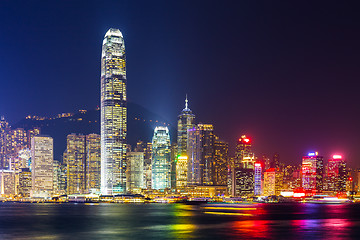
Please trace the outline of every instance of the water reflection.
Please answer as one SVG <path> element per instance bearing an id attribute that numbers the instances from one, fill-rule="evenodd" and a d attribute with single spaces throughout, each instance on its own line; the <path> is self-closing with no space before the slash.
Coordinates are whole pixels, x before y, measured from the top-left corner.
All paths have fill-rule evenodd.
<path id="1" fill-rule="evenodd" d="M 273 204 L 242 206 L 237 205 L 219 206 L 193 206 L 178 204 L 99 204 L 95 205 L 77 204 L 20 204 L 0 203 L 0 239 L 38 239 L 42 238 L 51 239 L 72 239 L 76 238 L 87 239 L 188 239 L 308 239 L 360 239 L 360 205 L 354 204 L 346 205 L 317 205 L 305 204 L 289 205 Z M 207 214 L 208 211 L 220 213 L 251 213 L 251 215 L 241 215 Z"/>

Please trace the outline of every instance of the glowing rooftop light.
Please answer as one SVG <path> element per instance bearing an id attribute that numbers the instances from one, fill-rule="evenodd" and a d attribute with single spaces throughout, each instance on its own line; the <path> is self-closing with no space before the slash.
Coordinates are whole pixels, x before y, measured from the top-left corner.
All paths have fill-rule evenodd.
<path id="1" fill-rule="evenodd" d="M 255 167 L 261 167 L 261 163 L 255 163 Z"/>
<path id="2" fill-rule="evenodd" d="M 333 159 L 342 159 L 342 155 L 333 155 Z"/>

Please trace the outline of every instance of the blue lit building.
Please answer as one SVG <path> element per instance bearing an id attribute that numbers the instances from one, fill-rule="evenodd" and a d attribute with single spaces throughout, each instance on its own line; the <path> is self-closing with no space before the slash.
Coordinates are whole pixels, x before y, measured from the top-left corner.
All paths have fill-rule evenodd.
<path id="1" fill-rule="evenodd" d="M 152 189 L 158 189 L 156 190 L 162 189 L 171 188 L 171 157 L 170 140 L 169 131 L 167 127 L 157 126 L 154 131 L 154 135 L 152 141 Z"/>
<path id="2" fill-rule="evenodd" d="M 261 163 L 255 163 L 254 174 L 254 185 L 255 183 L 254 190 L 254 195 L 256 196 L 261 195 L 261 190 L 262 190 L 261 186 L 262 180 L 262 167 Z"/>

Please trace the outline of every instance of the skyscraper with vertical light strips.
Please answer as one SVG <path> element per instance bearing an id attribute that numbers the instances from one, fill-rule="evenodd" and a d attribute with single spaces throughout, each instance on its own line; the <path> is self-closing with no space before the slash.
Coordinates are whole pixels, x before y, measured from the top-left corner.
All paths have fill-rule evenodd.
<path id="1" fill-rule="evenodd" d="M 127 121 L 126 92 L 126 59 L 124 41 L 122 34 L 120 30 L 111 28 L 106 33 L 103 41 L 101 63 L 101 193 L 106 195 L 113 194 L 122 193 L 126 191 L 126 176 L 125 174 L 126 166 L 125 162 L 126 158 L 126 143 Z"/>

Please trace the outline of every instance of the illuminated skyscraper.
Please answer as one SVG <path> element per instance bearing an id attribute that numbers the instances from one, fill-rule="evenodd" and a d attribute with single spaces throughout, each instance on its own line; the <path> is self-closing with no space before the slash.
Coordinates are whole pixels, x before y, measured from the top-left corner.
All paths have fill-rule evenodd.
<path id="1" fill-rule="evenodd" d="M 228 164 L 228 143 L 225 142 L 220 140 L 216 136 L 214 143 L 214 158 L 213 167 L 214 185 L 227 185 Z"/>
<path id="2" fill-rule="evenodd" d="M 66 155 L 67 171 L 67 194 L 84 193 L 85 189 L 85 161 L 86 157 L 85 152 L 85 136 L 83 135 L 71 134 L 67 136 L 67 151 Z"/>
<path id="3" fill-rule="evenodd" d="M 326 190 L 337 192 L 342 192 L 346 191 L 346 182 L 348 178 L 348 176 L 346 168 L 346 162 L 341 155 L 333 155 L 333 156 L 328 162 L 327 180 L 328 184 L 328 189 Z"/>
<path id="4" fill-rule="evenodd" d="M 101 178 L 100 173 L 101 175 L 101 152 L 100 135 L 96 134 L 90 134 L 86 136 L 86 153 L 85 176 L 85 187 L 87 191 L 100 191 Z"/>
<path id="5" fill-rule="evenodd" d="M 134 192 L 134 193 L 139 192 L 140 192 L 140 190 L 144 188 L 144 153 L 142 152 L 128 152 L 127 155 L 127 167 L 126 171 L 127 179 L 127 191 Z"/>
<path id="6" fill-rule="evenodd" d="M 316 192 L 321 192 L 323 189 L 323 172 L 324 174 L 323 158 L 322 156 L 318 156 L 318 152 L 312 152 L 307 155 L 309 156 L 304 156 L 302 160 L 302 187 L 304 190 Z"/>
<path id="7" fill-rule="evenodd" d="M 152 142 L 152 189 L 165 189 L 171 187 L 171 171 L 170 148 L 170 140 L 169 131 L 167 127 L 160 126 L 155 128 L 153 137 Z"/>
<path id="8" fill-rule="evenodd" d="M 192 112 L 188 107 L 188 100 L 186 95 L 185 107 L 182 111 L 178 117 L 178 123 L 177 128 L 178 126 L 177 145 L 177 153 L 176 170 L 176 187 L 181 188 L 185 187 L 187 182 L 187 168 L 188 162 L 187 164 L 188 158 L 187 154 L 188 134 L 188 130 L 194 127 L 195 116 Z"/>
<path id="9" fill-rule="evenodd" d="M 243 135 L 238 141 L 236 148 L 234 163 L 234 167 L 232 175 L 233 180 L 232 185 L 233 190 L 232 191 L 235 196 L 251 195 L 254 194 L 254 170 L 255 158 L 254 154 L 251 150 L 251 139 Z"/>
<path id="10" fill-rule="evenodd" d="M 151 172 L 152 154 L 152 143 L 147 143 L 140 141 L 139 141 L 135 149 L 135 152 L 143 152 L 144 156 L 144 178 L 143 182 L 144 188 L 149 189 L 151 189 Z"/>
<path id="11" fill-rule="evenodd" d="M 120 30 L 111 28 L 107 32 L 104 38 L 102 47 L 101 70 L 101 192 L 106 195 L 109 194 L 123 193 L 126 189 L 126 177 L 125 173 L 126 167 L 126 134 L 127 130 L 126 83 L 126 61 L 125 48 L 123 36 Z"/>
<path id="12" fill-rule="evenodd" d="M 251 139 L 244 135 L 240 137 L 236 146 L 235 159 L 235 168 L 252 168 L 253 170 L 255 161 L 254 155 L 251 150 Z"/>
<path id="13" fill-rule="evenodd" d="M 31 172 L 29 168 L 22 168 L 19 174 L 19 185 L 18 194 L 19 194 L 23 197 L 30 197 L 30 193 L 32 186 L 31 176 Z"/>
<path id="14" fill-rule="evenodd" d="M 53 189 L 53 138 L 46 136 L 36 136 L 31 139 L 31 157 L 32 187 L 31 196 L 47 197 L 51 196 Z"/>
<path id="15" fill-rule="evenodd" d="M 254 177 L 254 195 L 261 195 L 262 185 L 262 170 L 263 168 L 261 163 L 257 162 L 256 164 L 255 162 Z"/>
<path id="16" fill-rule="evenodd" d="M 213 172 L 214 150 L 214 143 L 213 124 L 199 124 L 193 128 L 188 130 L 188 185 L 213 185 Z"/>
<path id="17" fill-rule="evenodd" d="M 15 171 L 11 170 L 7 170 L 1 169 L 0 172 L 0 195 L 15 195 L 16 188 L 15 185 Z"/>
<path id="18" fill-rule="evenodd" d="M 7 132 L 9 129 L 9 125 L 7 121 L 6 122 L 3 116 L 1 116 L 0 121 L 0 169 L 5 168 L 6 166 L 7 159 L 6 156 L 6 138 Z"/>

